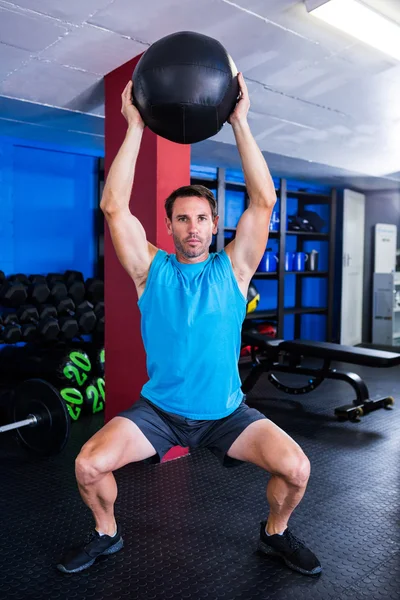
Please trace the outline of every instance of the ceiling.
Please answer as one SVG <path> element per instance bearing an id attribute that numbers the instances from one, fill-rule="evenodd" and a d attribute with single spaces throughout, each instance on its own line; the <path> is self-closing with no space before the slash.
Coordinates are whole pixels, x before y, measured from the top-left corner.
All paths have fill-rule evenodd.
<path id="1" fill-rule="evenodd" d="M 182 30 L 198 31 L 216 38 L 222 42 L 245 77 L 251 96 L 250 124 L 255 138 L 270 163 L 283 174 L 348 182 L 361 189 L 400 188 L 400 63 L 316 20 L 308 14 L 302 0 L 152 0 L 16 0 L 12 2 L 0 0 L 0 134 L 22 136 L 48 141 L 61 138 L 65 143 L 102 151 L 104 140 L 103 76 L 146 49 L 152 42 L 169 33 Z M 226 125 L 216 137 L 192 146 L 192 160 L 230 166 L 239 164 L 230 125 Z M 362 0 L 367 4 L 400 24 L 400 0 Z"/>

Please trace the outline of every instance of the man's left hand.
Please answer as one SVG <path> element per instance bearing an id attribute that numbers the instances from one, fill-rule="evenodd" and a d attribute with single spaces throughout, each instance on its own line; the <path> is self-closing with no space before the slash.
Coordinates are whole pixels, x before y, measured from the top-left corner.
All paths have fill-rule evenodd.
<path id="1" fill-rule="evenodd" d="M 250 100 L 247 87 L 243 75 L 240 71 L 237 76 L 240 90 L 240 94 L 239 99 L 233 111 L 229 117 L 228 121 L 233 127 L 235 123 L 243 122 L 247 120 L 247 116 L 250 106 Z"/>

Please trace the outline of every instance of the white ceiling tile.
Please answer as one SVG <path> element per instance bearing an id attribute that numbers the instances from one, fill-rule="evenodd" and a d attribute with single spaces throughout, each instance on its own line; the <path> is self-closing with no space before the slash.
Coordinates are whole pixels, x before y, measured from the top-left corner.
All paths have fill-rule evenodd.
<path id="1" fill-rule="evenodd" d="M 325 73 L 320 74 L 319 80 L 308 83 L 307 89 L 304 88 L 304 81 L 301 87 L 301 95 L 303 99 L 313 101 L 316 103 L 328 104 L 332 108 L 336 107 L 335 103 L 330 101 L 329 98 L 333 98 L 335 94 L 344 88 L 347 83 L 351 80 L 350 76 L 347 77 L 339 72 L 337 75 L 325 72 Z M 320 100 L 323 96 L 324 100 Z M 343 111 L 346 107 L 342 107 Z"/>
<path id="2" fill-rule="evenodd" d="M 316 43 L 297 36 L 289 32 L 255 19 L 248 15 L 243 15 L 237 22 L 231 23 L 229 28 L 224 29 L 218 38 L 230 52 L 240 69 L 246 72 L 246 75 L 263 83 L 273 85 L 274 79 L 278 80 L 291 88 L 295 86 L 299 70 L 313 66 L 329 56 L 329 52 Z M 251 31 L 251 35 L 244 36 L 240 34 L 243 29 L 247 31 Z M 287 76 L 282 76 L 282 72 L 286 72 Z"/>
<path id="3" fill-rule="evenodd" d="M 33 52 L 41 51 L 67 33 L 68 28 L 51 19 L 47 19 L 31 13 L 22 10 L 18 8 L 5 8 L 0 5 L 0 42 L 26 50 Z"/>
<path id="4" fill-rule="evenodd" d="M 276 15 L 299 3 L 299 0 L 222 0 L 222 1 L 235 4 L 246 10 L 251 11 L 255 13 L 271 19 Z"/>
<path id="5" fill-rule="evenodd" d="M 99 80 L 97 75 L 63 67 L 59 65 L 34 59 L 26 66 L 11 75 L 0 84 L 0 95 L 8 96 L 42 103 L 53 106 L 75 109 L 76 98 L 80 97 L 86 101 Z"/>
<path id="6" fill-rule="evenodd" d="M 251 106 L 252 110 L 258 113 L 296 123 L 303 126 L 315 128 L 324 128 L 330 125 L 332 121 L 336 123 L 339 119 L 342 124 L 346 124 L 346 121 L 350 119 L 345 113 L 319 103 L 315 103 L 307 101 L 293 95 L 289 95 L 276 90 L 267 89 L 259 84 L 251 81 L 247 81 L 251 102 Z"/>
<path id="7" fill-rule="evenodd" d="M 9 74 L 17 69 L 22 66 L 24 62 L 29 61 L 30 57 L 30 53 L 28 51 L 18 48 L 6 45 L 7 44 L 0 43 L 0 81 L 6 78 Z"/>
<path id="8" fill-rule="evenodd" d="M 323 59 L 327 56 L 346 52 L 358 43 L 355 39 L 333 27 L 314 17 L 307 12 L 304 2 L 301 0 L 288 9 L 275 15 L 274 21 L 284 27 L 294 31 L 300 35 L 318 44 L 321 50 L 319 60 Z"/>
<path id="9" fill-rule="evenodd" d="M 118 34 L 88 25 L 84 26 L 73 31 L 48 49 L 41 53 L 40 57 L 65 65 L 104 75 L 147 49 L 147 46 L 135 41 L 122 37 Z"/>
<path id="10" fill-rule="evenodd" d="M 80 24 L 85 21 L 99 10 L 104 8 L 114 0 L 25 0 L 13 0 L 12 4 L 34 11 L 60 19 L 69 23 Z"/>
<path id="11" fill-rule="evenodd" d="M 314 88 L 314 94 L 312 88 L 309 92 L 304 92 L 303 97 L 319 104 L 328 105 L 333 109 L 351 115 L 355 122 L 362 122 L 366 120 L 375 122 L 382 127 L 385 121 L 393 119 L 400 118 L 400 103 L 396 99 L 400 97 L 400 76 L 393 78 L 390 70 L 373 76 L 367 76 L 362 73 L 352 77 L 343 77 L 343 84 L 332 91 Z"/>
<path id="12" fill-rule="evenodd" d="M 239 19 L 240 15 L 237 9 L 218 0 L 184 0 L 154 0 L 139 3 L 129 0 L 115 0 L 113 4 L 96 14 L 88 22 L 148 43 L 152 43 L 164 36 L 174 32 L 185 30 L 194 31 L 212 36 L 214 31 L 221 32 L 230 27 L 229 19 L 232 15 Z"/>

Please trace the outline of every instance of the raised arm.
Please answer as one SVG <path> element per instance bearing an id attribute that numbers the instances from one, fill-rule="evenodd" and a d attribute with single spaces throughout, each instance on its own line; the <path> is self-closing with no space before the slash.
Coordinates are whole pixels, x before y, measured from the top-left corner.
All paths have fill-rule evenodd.
<path id="1" fill-rule="evenodd" d="M 268 238 L 270 219 L 276 200 L 276 195 L 273 181 L 265 160 L 251 132 L 247 119 L 250 102 L 246 85 L 242 73 L 238 73 L 238 78 L 241 96 L 229 120 L 232 126 L 243 169 L 250 204 L 241 217 L 238 224 L 235 238 L 225 249 L 232 263 L 234 271 L 239 283 L 243 283 L 245 288 L 256 270 L 265 251 Z"/>
<path id="2" fill-rule="evenodd" d="M 147 241 L 145 230 L 137 218 L 130 213 L 129 205 L 134 177 L 137 158 L 143 133 L 144 125 L 139 113 L 132 103 L 132 82 L 129 82 L 122 93 L 122 107 L 121 111 L 128 123 L 128 127 L 125 138 L 113 162 L 107 177 L 100 205 L 108 224 L 116 253 L 122 265 L 135 282 L 137 288 L 146 277 L 157 248 Z"/>

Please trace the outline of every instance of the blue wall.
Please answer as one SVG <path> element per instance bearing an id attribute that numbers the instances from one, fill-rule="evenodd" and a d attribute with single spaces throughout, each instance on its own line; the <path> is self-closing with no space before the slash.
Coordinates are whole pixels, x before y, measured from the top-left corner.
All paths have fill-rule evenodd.
<path id="1" fill-rule="evenodd" d="M 94 274 L 96 250 L 95 229 L 95 211 L 98 206 L 97 158 L 43 145 L 27 144 L 20 140 L 0 137 L 0 267 L 7 275 L 19 272 L 45 274 L 49 272 L 62 272 L 67 269 L 76 269 L 82 271 L 86 278 Z"/>

